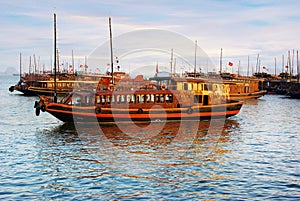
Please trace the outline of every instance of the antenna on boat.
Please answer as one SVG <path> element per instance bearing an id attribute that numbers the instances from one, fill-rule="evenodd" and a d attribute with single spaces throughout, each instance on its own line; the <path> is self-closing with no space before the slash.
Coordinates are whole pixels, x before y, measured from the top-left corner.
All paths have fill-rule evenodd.
<path id="1" fill-rule="evenodd" d="M 114 84 L 114 79 L 113 64 L 113 56 L 112 41 L 112 36 L 111 23 L 111 19 L 109 16 L 109 24 L 110 38 L 110 52 L 111 56 L 110 54 L 111 58 L 111 70 L 112 80 L 112 84 Z"/>
<path id="2" fill-rule="evenodd" d="M 57 72 L 56 73 L 57 62 L 56 64 L 57 59 L 57 55 L 56 40 L 56 14 L 54 11 L 54 98 L 53 96 L 54 103 L 57 103 L 56 85 L 56 74 Z"/>

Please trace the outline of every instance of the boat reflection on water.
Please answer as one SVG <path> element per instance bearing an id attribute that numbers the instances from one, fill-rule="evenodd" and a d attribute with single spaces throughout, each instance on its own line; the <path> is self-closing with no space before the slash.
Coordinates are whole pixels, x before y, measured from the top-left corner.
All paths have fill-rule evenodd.
<path id="1" fill-rule="evenodd" d="M 77 139 L 81 141 L 84 150 L 89 153 L 92 158 L 105 166 L 109 168 L 132 172 L 134 169 L 134 174 L 140 171 L 147 171 L 148 168 L 154 169 L 158 166 L 172 166 L 193 164 L 197 164 L 201 165 L 204 161 L 215 161 L 223 155 L 232 151 L 233 144 L 236 138 L 236 132 L 239 128 L 239 124 L 236 120 L 226 119 L 227 120 L 193 121 L 157 122 L 145 123 L 135 123 L 131 122 L 127 123 L 97 124 L 64 124 L 57 128 L 55 132 L 65 133 L 74 133 Z"/>

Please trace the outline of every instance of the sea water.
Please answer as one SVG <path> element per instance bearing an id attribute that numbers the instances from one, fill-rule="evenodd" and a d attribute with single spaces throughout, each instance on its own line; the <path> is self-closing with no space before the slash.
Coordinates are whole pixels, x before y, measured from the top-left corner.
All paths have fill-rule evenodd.
<path id="1" fill-rule="evenodd" d="M 154 122 L 150 124 L 111 124 L 107 125 L 89 124 L 65 124 L 48 114 L 42 112 L 37 118 L 33 106 L 38 97 L 26 97 L 17 92 L 9 93 L 8 88 L 16 83 L 19 78 L 15 76 L 2 76 L 0 78 L 0 159 L 1 163 L 0 174 L 0 199 L 5 200 L 188 200 L 300 200 L 300 100 L 290 99 L 283 96 L 267 95 L 257 100 L 247 100 L 238 115 L 227 119 L 196 122 Z"/>

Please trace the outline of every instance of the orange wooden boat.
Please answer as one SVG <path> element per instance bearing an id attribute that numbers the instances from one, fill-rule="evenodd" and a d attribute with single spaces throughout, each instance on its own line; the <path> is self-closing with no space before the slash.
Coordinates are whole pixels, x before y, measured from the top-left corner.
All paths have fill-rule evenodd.
<path id="1" fill-rule="evenodd" d="M 99 82 L 98 88 L 94 91 L 82 90 L 78 90 L 71 93 L 66 96 L 58 103 L 54 103 L 51 98 L 44 96 L 40 96 L 40 101 L 35 103 L 36 113 L 38 116 L 41 110 L 49 113 L 63 122 L 98 122 L 139 121 L 148 121 L 191 120 L 201 120 L 215 118 L 225 118 L 238 114 L 242 106 L 243 102 L 229 100 L 222 83 L 209 83 L 202 79 L 192 78 L 194 79 L 178 79 L 169 79 L 171 85 L 165 84 L 160 85 L 154 84 L 150 84 L 144 87 L 140 86 L 133 88 L 129 86 L 127 81 L 127 88 L 121 87 L 120 83 L 114 85 L 110 84 L 105 85 L 103 82 Z M 189 90 L 193 86 L 200 87 L 196 90 Z M 135 87 L 135 82 L 130 85 Z M 211 88 L 215 90 L 208 90 Z"/>

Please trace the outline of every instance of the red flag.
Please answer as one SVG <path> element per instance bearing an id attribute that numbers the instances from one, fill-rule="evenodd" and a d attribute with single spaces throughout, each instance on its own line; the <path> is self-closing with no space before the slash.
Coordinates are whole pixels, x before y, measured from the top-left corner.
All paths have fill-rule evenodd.
<path id="1" fill-rule="evenodd" d="M 288 64 L 287 66 L 284 67 L 288 69 Z"/>
<path id="2" fill-rule="evenodd" d="M 156 73 L 158 73 L 159 72 L 158 67 L 158 62 L 156 65 Z"/>
<path id="3" fill-rule="evenodd" d="M 231 62 L 228 63 L 229 66 L 233 66 L 233 63 Z"/>

